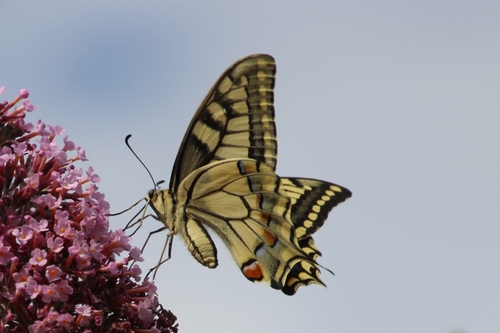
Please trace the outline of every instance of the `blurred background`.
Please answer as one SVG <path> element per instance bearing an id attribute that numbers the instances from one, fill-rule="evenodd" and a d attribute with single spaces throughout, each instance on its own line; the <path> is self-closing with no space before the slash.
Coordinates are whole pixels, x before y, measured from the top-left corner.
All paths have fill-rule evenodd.
<path id="1" fill-rule="evenodd" d="M 114 212 L 127 208 L 154 187 L 146 172 L 122 142 L 127 134 L 133 134 L 131 143 L 157 180 L 168 179 L 180 143 L 192 115 L 216 79 L 233 61 L 253 53 L 270 53 L 278 63 L 275 102 L 279 139 L 278 174 L 324 179 L 348 187 L 354 196 L 333 210 L 328 221 L 314 238 L 323 255 L 319 262 L 335 272 L 335 277 L 325 272 L 321 275 L 328 288 L 308 286 L 291 298 L 264 285 L 247 282 L 218 238 L 219 267 L 212 271 L 196 263 L 179 238 L 174 239 L 173 258 L 161 267 L 156 278 L 160 302 L 178 316 L 181 332 L 318 332 L 391 332 L 464 333 L 500 331 L 500 111 L 500 1 L 311 1 L 291 4 L 287 1 L 96 1 L 81 2 L 35 2 L 3 1 L 0 5 L 0 84 L 8 89 L 0 98 L 12 100 L 20 88 L 28 88 L 37 111 L 27 119 L 65 127 L 69 138 L 86 149 L 90 163 L 102 179 L 99 184 Z M 157 262 L 167 232 L 155 235 L 143 254 L 148 260 L 140 265 L 145 272 Z M 149 232 L 162 226 L 150 218 L 132 241 L 140 248 Z M 111 219 L 112 228 L 124 228 L 128 215 Z"/>

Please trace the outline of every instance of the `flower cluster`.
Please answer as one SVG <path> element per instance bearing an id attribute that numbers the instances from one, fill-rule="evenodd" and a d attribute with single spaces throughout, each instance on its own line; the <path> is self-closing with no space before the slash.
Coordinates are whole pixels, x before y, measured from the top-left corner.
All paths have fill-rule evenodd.
<path id="1" fill-rule="evenodd" d="M 176 317 L 160 305 L 155 295 L 156 287 L 147 280 L 139 284 L 141 270 L 135 265 L 129 267 L 128 262 L 142 260 L 138 249 L 130 245 L 129 239 L 122 230 L 112 231 L 108 229 L 109 206 L 96 186 L 99 179 L 91 167 L 85 172 L 74 165 L 75 161 L 85 161 L 85 151 L 68 140 L 67 136 L 62 139 L 63 147 L 59 148 L 55 140 L 65 131 L 60 127 L 47 125 L 40 121 L 35 125 L 24 122 L 25 113 L 34 109 L 27 99 L 29 93 L 23 89 L 12 102 L 0 102 L 0 332 L 177 332 Z"/>

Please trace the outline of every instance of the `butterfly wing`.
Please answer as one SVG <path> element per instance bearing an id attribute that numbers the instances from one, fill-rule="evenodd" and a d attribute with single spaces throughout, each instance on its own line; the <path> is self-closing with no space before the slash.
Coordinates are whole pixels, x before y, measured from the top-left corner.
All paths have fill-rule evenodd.
<path id="1" fill-rule="evenodd" d="M 314 261 L 302 261 L 295 264 L 287 276 L 285 283 L 282 290 L 285 294 L 293 295 L 300 286 L 315 283 L 319 280 L 319 271 L 317 266 L 313 264 L 321 253 L 314 244 L 312 234 L 318 230 L 325 222 L 329 213 L 335 206 L 351 197 L 351 192 L 347 189 L 338 185 L 323 181 L 313 179 L 299 178 L 282 178 L 282 187 L 291 200 L 292 205 L 291 210 L 291 218 L 300 249 L 308 255 Z"/>
<path id="2" fill-rule="evenodd" d="M 270 55 L 256 54 L 241 59 L 228 68 L 216 82 L 203 101 L 192 119 L 181 145 L 173 168 L 169 187 L 171 191 L 175 192 L 181 181 L 193 171 L 200 167 L 219 160 L 231 158 L 250 158 L 264 163 L 275 169 L 277 152 L 276 129 L 274 121 L 274 89 L 276 69 L 274 60 Z"/>
<path id="3" fill-rule="evenodd" d="M 323 181 L 314 179 L 300 178 L 286 178 L 282 177 L 283 188 L 292 201 L 292 208 L 291 215 L 298 239 L 302 239 L 311 235 L 315 232 L 323 225 L 327 218 L 329 212 L 336 206 L 351 197 L 352 193 L 347 189 L 338 185 Z"/>
<path id="4" fill-rule="evenodd" d="M 287 277 L 294 267 L 306 267 L 318 271 L 315 261 L 301 249 L 294 234 L 294 228 L 290 216 L 292 207 L 291 200 L 282 188 L 281 179 L 275 174 L 273 169 L 265 164 L 254 160 L 229 159 L 207 165 L 190 174 L 178 187 L 178 202 L 177 221 L 185 221 L 179 229 L 194 257 L 203 264 L 213 255 L 211 241 L 203 225 L 209 226 L 222 238 L 246 278 L 252 281 L 264 281 L 277 290 L 286 286 Z M 308 276 L 308 283 L 321 283 L 318 273 Z"/>

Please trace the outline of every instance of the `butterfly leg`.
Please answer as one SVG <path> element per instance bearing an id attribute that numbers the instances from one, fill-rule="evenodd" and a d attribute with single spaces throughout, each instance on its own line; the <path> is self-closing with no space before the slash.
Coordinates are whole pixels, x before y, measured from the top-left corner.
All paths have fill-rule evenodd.
<path id="1" fill-rule="evenodd" d="M 133 236 L 142 226 L 142 221 L 146 218 L 152 216 L 156 219 L 158 219 L 156 217 L 150 214 L 146 215 L 145 215 L 147 210 L 148 204 L 147 204 L 138 212 L 137 212 L 127 224 L 124 230 L 128 230 L 127 229 L 132 227 L 139 223 L 139 225 L 133 232 L 129 237 Z M 133 220 L 136 219 L 139 214 L 141 214 L 142 211 L 142 215 L 140 219 L 132 223 Z M 134 204 L 134 207 L 137 203 L 138 205 L 138 202 Z M 146 201 L 148 200 L 146 199 L 145 199 Z"/>
<path id="2" fill-rule="evenodd" d="M 173 239 L 174 233 L 170 231 L 167 236 L 161 255 L 159 260 L 156 266 L 150 269 L 148 273 L 145 278 L 147 278 L 154 270 L 153 279 L 155 279 L 157 271 L 162 264 L 167 261 L 171 258 L 171 254 Z M 141 251 L 145 248 L 146 244 L 151 236 L 151 235 L 162 231 L 168 228 L 164 227 L 163 227 L 159 229 L 150 233 Z M 168 254 L 167 258 L 163 260 L 164 255 L 167 248 L 168 246 Z"/>
<path id="3" fill-rule="evenodd" d="M 145 215 L 147 207 L 147 203 L 143 208 L 138 211 L 129 221 L 123 230 L 125 231 L 128 229 L 133 227 L 139 223 L 139 225 L 136 230 L 133 231 L 131 235 L 129 235 L 129 237 L 133 236 L 142 225 L 142 221 L 146 218 L 153 215 L 149 214 Z M 122 214 L 130 210 L 139 204 L 142 201 L 147 199 L 143 198 L 138 201 L 130 206 L 130 207 L 124 210 L 117 213 L 111 213 L 107 215 L 109 216 L 117 216 Z M 134 220 L 141 214 L 142 212 L 142 214 L 141 218 L 134 222 Z"/>
<path id="4" fill-rule="evenodd" d="M 122 214 L 130 210 L 140 203 L 141 201 L 146 200 L 148 199 L 144 198 L 141 198 L 141 199 L 137 201 L 137 202 L 133 204 L 128 208 L 124 209 L 124 210 L 117 213 L 111 213 L 107 215 L 109 216 L 117 216 Z M 135 215 L 137 216 L 140 212 L 139 213 Z"/>
<path id="5" fill-rule="evenodd" d="M 143 216 L 135 222 L 131 223 L 133 219 L 135 219 L 137 215 L 127 224 L 124 230 L 124 231 L 137 225 L 138 223 L 138 225 L 133 232 L 129 235 L 127 236 L 132 237 L 142 226 L 142 221 L 147 218 L 150 217 L 155 217 L 154 215 L 150 214 Z"/>
<path id="6" fill-rule="evenodd" d="M 170 259 L 171 259 L 171 255 L 173 240 L 174 233 L 173 232 L 169 232 L 167 236 L 167 239 L 164 246 L 160 260 L 159 265 L 163 265 L 162 264 Z M 166 259 L 162 261 L 162 259 L 168 243 L 168 255 Z"/>

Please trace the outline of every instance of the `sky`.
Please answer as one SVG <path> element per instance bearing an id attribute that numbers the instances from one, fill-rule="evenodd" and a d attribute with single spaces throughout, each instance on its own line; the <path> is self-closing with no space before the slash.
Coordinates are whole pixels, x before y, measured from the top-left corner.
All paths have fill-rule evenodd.
<path id="1" fill-rule="evenodd" d="M 168 179 L 182 137 L 195 110 L 219 75 L 236 60 L 253 53 L 273 54 L 278 65 L 275 98 L 279 148 L 278 175 L 320 178 L 349 188 L 354 196 L 333 210 L 323 228 L 313 238 L 324 256 L 318 261 L 335 272 L 335 276 L 323 272 L 322 277 L 328 288 L 315 285 L 301 288 L 292 298 L 263 284 L 253 284 L 245 279 L 221 241 L 214 236 L 219 251 L 219 267 L 211 271 L 194 260 L 179 237 L 174 240 L 172 258 L 159 269 L 157 280 L 159 301 L 178 316 L 181 332 L 296 333 L 300 332 L 381 333 L 394 332 L 467 333 L 500 331 L 500 109 L 500 1 L 310 1 L 292 4 L 287 1 L 90 1 L 0 2 L 0 85 L 7 88 L 1 99 L 12 99 L 20 88 L 27 88 L 37 110 L 27 119 L 64 127 L 71 140 L 85 148 L 90 164 L 101 178 L 99 186 L 116 213 L 144 197 L 153 185 L 144 169 L 124 145 L 125 135 L 132 134 L 132 145 L 157 180 Z M 143 272 L 157 263 L 167 232 L 155 235 L 144 251 Z M 162 225 L 150 218 L 132 241 L 140 247 L 149 233 Z M 111 228 L 124 228 L 130 216 L 112 218 Z"/>

